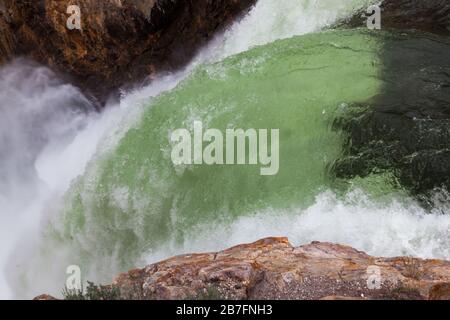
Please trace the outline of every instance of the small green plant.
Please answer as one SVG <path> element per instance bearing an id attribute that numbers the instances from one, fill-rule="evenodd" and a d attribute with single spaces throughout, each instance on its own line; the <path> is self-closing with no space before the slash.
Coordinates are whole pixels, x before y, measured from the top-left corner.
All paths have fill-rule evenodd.
<path id="1" fill-rule="evenodd" d="M 424 271 L 421 266 L 418 260 L 411 257 L 410 257 L 405 260 L 404 261 L 404 270 L 403 275 L 409 278 L 413 279 L 418 280 L 422 279 L 424 275 Z"/>
<path id="2" fill-rule="evenodd" d="M 88 284 L 85 290 L 82 288 L 81 290 L 64 288 L 62 292 L 63 298 L 65 300 L 119 300 L 121 296 L 119 288 L 112 286 L 108 286 L 96 285 L 92 282 L 87 281 L 87 285 Z"/>
<path id="3" fill-rule="evenodd" d="M 66 300 L 86 300 L 84 295 L 83 293 L 83 289 L 80 290 L 76 289 L 69 289 L 66 287 L 65 287 L 62 292 L 63 299 Z"/>
<path id="4" fill-rule="evenodd" d="M 108 286 L 104 286 L 100 285 L 98 286 L 91 282 L 88 282 L 88 285 L 86 289 L 86 293 L 85 295 L 88 299 L 89 300 L 119 300 L 120 298 L 120 292 L 119 288 L 110 285 Z"/>
<path id="5" fill-rule="evenodd" d="M 419 300 L 423 299 L 423 298 L 420 293 L 420 292 L 417 288 L 413 288 L 407 287 L 401 285 L 391 290 L 391 298 L 397 300 Z"/>

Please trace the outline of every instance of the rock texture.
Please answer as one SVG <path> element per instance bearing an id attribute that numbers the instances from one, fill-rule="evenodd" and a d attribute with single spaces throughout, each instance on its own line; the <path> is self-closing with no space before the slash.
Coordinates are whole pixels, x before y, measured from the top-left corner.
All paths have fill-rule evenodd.
<path id="1" fill-rule="evenodd" d="M 383 25 L 386 27 L 406 29 L 415 29 L 445 35 L 450 35 L 450 4 L 448 0 L 385 0 L 382 5 L 383 13 Z"/>
<path id="2" fill-rule="evenodd" d="M 373 257 L 347 246 L 316 242 L 298 247 L 291 246 L 287 238 L 266 238 L 251 244 L 243 244 L 217 253 L 194 254 L 179 256 L 119 275 L 113 282 L 112 287 L 117 288 L 121 299 L 313 299 L 336 300 L 359 299 L 449 299 L 450 265 L 449 261 L 415 259 L 406 257 L 392 258 L 383 258 Z M 376 288 L 376 282 L 371 281 L 369 277 L 379 271 L 380 277 L 380 287 Z M 375 289 L 368 288 L 368 281 L 375 285 Z"/>
<path id="3" fill-rule="evenodd" d="M 86 0 L 0 0 L 0 64 L 18 55 L 28 56 L 42 63 L 71 76 L 71 80 L 103 103 L 109 93 L 125 84 L 138 81 L 157 72 L 177 68 L 188 61 L 202 45 L 218 31 L 224 28 L 244 12 L 257 0 Z M 69 30 L 66 26 L 68 18 L 67 7 L 74 4 L 79 5 L 81 10 L 81 30 Z"/>
<path id="4" fill-rule="evenodd" d="M 432 300 L 450 300 L 450 283 L 442 283 L 436 285 L 432 287 L 430 291 L 429 298 Z"/>
<path id="5" fill-rule="evenodd" d="M 46 294 L 42 294 L 44 295 L 40 295 L 34 298 L 33 300 L 40 301 L 49 301 L 58 300 L 54 297 Z"/>
<path id="6" fill-rule="evenodd" d="M 382 29 L 391 28 L 406 30 L 416 30 L 428 32 L 440 35 L 450 35 L 450 3 L 446 0 L 382 0 L 380 5 L 381 11 Z M 363 9 L 352 17 L 347 21 L 343 22 L 341 26 L 360 27 L 365 26 L 366 18 L 369 14 Z"/>

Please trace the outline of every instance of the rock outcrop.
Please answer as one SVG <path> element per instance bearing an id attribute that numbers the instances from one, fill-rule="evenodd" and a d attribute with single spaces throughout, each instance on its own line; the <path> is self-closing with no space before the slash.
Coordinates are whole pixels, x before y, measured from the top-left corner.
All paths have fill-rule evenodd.
<path id="1" fill-rule="evenodd" d="M 242 244 L 217 253 L 191 254 L 179 256 L 119 275 L 111 285 L 105 287 L 109 293 L 113 287 L 121 299 L 318 299 L 331 300 L 370 299 L 449 299 L 450 261 L 426 260 L 405 257 L 391 258 L 373 257 L 347 246 L 317 242 L 297 247 L 292 246 L 286 238 L 266 238 L 251 244 Z M 38 299 L 49 299 L 46 295 Z"/>
<path id="2" fill-rule="evenodd" d="M 28 56 L 39 62 L 71 76 L 70 80 L 102 102 L 107 98 L 108 94 L 124 85 L 150 77 L 157 72 L 178 68 L 189 60 L 201 46 L 217 32 L 224 28 L 247 10 L 257 0 L 101 0 L 59 0 L 0 0 L 0 64 L 18 55 Z M 81 30 L 67 28 L 67 21 L 70 16 L 67 12 L 69 5 L 80 5 Z"/>
<path id="3" fill-rule="evenodd" d="M 384 0 L 382 6 L 383 14 L 382 18 L 384 27 L 406 29 L 415 29 L 443 35 L 450 35 L 450 3 L 446 0 Z"/>
<path id="4" fill-rule="evenodd" d="M 423 31 L 440 35 L 450 35 L 450 3 L 446 0 L 382 0 L 380 4 L 382 24 L 382 29 L 391 28 L 406 30 L 416 30 Z M 368 14 L 366 9 L 363 9 L 348 20 L 342 23 L 343 26 L 354 27 L 360 27 L 365 26 L 366 17 L 373 13 Z"/>
<path id="5" fill-rule="evenodd" d="M 51 301 L 58 300 L 54 297 L 46 294 L 42 294 L 44 295 L 40 295 L 34 298 L 33 300 L 40 301 Z"/>

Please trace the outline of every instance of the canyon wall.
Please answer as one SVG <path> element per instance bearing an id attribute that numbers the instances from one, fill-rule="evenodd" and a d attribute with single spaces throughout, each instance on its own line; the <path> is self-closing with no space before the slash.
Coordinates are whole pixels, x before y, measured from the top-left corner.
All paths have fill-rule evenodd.
<path id="1" fill-rule="evenodd" d="M 197 51 L 203 45 L 217 33 L 249 9 L 256 0 L 101 0 L 86 0 L 82 1 L 68 0 L 0 0 L 0 64 L 18 55 L 27 56 L 64 74 L 70 76 L 70 80 L 101 102 L 105 100 L 109 93 L 125 84 L 130 84 L 153 75 L 158 71 L 173 70 L 185 64 Z M 74 4 L 79 5 L 81 13 L 81 30 L 66 28 L 67 21 L 70 16 L 67 12 L 68 6 Z"/>

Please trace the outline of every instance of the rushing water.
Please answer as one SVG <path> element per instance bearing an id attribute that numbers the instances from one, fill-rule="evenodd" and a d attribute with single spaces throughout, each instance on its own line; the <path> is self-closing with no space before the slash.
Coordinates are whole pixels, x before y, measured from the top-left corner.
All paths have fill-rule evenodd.
<path id="1" fill-rule="evenodd" d="M 1 120 L 0 214 L 2 243 L 0 284 L 2 297 L 28 297 L 44 292 L 58 294 L 64 285 L 66 266 L 74 264 L 82 267 L 84 279 L 109 282 L 118 272 L 179 253 L 220 249 L 266 236 L 285 235 L 296 244 L 317 240 L 344 243 L 377 255 L 409 255 L 450 259 L 450 219 L 449 208 L 441 205 L 429 210 L 423 209 L 400 188 L 391 183 L 389 173 L 345 181 L 334 179 L 330 168 L 342 153 L 343 136 L 331 126 L 335 118 L 347 112 L 351 104 L 366 101 L 379 94 L 385 84 L 379 74 L 383 64 L 380 54 L 388 34 L 381 31 L 375 34 L 366 30 L 336 30 L 314 33 L 369 3 L 370 1 L 324 1 L 260 0 L 248 16 L 214 41 L 184 71 L 157 79 L 151 86 L 127 94 L 118 106 L 110 106 L 100 115 L 79 110 L 90 110 L 87 100 L 74 88 L 60 83 L 48 70 L 18 64 L 6 67 L 0 73 L 0 108 L 8 117 Z M 170 131 L 179 128 L 191 128 L 194 120 L 201 120 L 205 126 L 222 130 L 229 128 L 280 128 L 280 172 L 272 177 L 260 176 L 258 166 L 197 166 L 174 167 L 170 158 Z"/>

